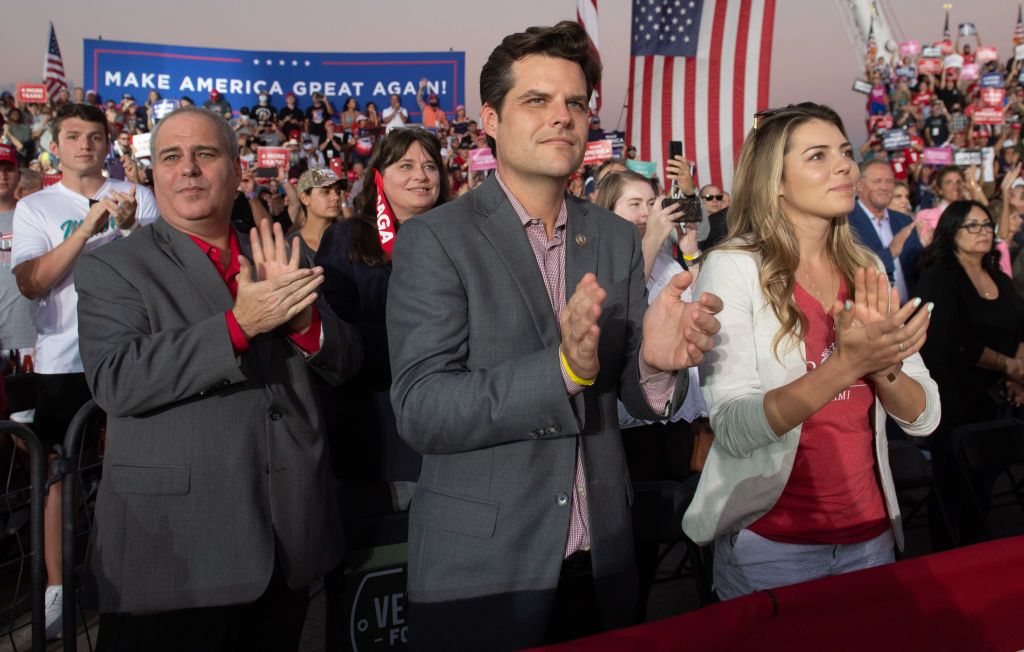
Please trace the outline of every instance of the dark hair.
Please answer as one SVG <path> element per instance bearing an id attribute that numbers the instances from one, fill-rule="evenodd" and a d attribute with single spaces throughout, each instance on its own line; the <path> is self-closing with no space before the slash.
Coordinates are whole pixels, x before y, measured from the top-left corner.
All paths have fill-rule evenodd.
<path id="1" fill-rule="evenodd" d="M 342 104 L 342 110 L 344 111 L 348 110 L 348 104 L 353 101 L 354 104 L 353 109 L 358 111 L 358 102 L 355 97 L 349 96 L 348 95 Z"/>
<path id="2" fill-rule="evenodd" d="M 507 35 L 491 53 L 481 70 L 480 87 L 482 104 L 487 104 L 500 116 L 505 98 L 515 83 L 511 70 L 514 63 L 528 56 L 537 54 L 555 58 L 565 59 L 576 63 L 581 67 L 586 81 L 588 98 L 600 80 L 602 68 L 600 61 L 594 56 L 585 30 L 576 22 L 562 21 L 551 27 L 530 27 L 524 32 Z M 496 143 L 487 135 L 488 146 L 496 153 Z"/>
<path id="3" fill-rule="evenodd" d="M 937 170 L 933 178 L 933 182 L 937 188 L 940 186 L 944 177 L 950 174 L 955 173 L 963 179 L 963 172 L 958 166 L 952 165 L 946 165 Z"/>
<path id="4" fill-rule="evenodd" d="M 87 103 L 64 103 L 57 109 L 51 122 L 51 134 L 54 141 L 59 143 L 59 134 L 61 126 L 65 120 L 73 118 L 102 125 L 106 140 L 110 139 L 109 126 L 104 111 L 98 107 Z"/>
<path id="5" fill-rule="evenodd" d="M 390 262 L 380 245 L 376 221 L 376 197 L 377 193 L 374 171 L 381 171 L 400 160 L 414 143 L 419 143 L 427 155 L 435 162 L 439 175 L 439 192 L 435 207 L 447 202 L 451 193 L 449 180 L 440 151 L 440 142 L 435 135 L 420 127 L 405 127 L 391 130 L 376 144 L 365 169 L 362 189 L 354 201 L 355 214 L 351 219 L 354 223 L 348 255 L 351 262 L 360 262 L 372 267 L 385 266 Z"/>
<path id="6" fill-rule="evenodd" d="M 958 265 L 955 240 L 960 229 L 970 212 L 975 208 L 982 210 L 990 222 L 996 227 L 986 206 L 974 200 L 959 200 L 949 204 L 943 212 L 935 229 L 932 243 L 922 251 L 918 263 L 919 270 L 923 271 L 934 267 Z M 1000 253 L 995 247 L 995 237 L 991 249 L 982 259 L 982 267 L 991 274 L 998 272 Z"/>

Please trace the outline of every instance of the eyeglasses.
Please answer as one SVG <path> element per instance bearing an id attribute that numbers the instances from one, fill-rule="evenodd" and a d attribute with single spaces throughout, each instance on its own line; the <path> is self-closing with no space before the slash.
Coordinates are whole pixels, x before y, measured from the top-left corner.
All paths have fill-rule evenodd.
<path id="1" fill-rule="evenodd" d="M 706 201 L 722 201 L 724 198 L 724 194 L 706 194 L 701 197 Z"/>
<path id="2" fill-rule="evenodd" d="M 994 224 L 990 222 L 981 223 L 975 222 L 969 222 L 962 225 L 958 228 L 966 230 L 970 234 L 977 234 L 984 230 L 985 231 L 994 232 L 995 228 Z"/>

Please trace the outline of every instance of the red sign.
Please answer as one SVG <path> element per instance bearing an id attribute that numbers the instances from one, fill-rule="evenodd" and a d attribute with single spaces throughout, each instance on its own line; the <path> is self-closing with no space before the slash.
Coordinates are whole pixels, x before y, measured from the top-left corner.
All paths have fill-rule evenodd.
<path id="1" fill-rule="evenodd" d="M 889 129 L 893 127 L 893 117 L 889 114 L 882 115 L 874 115 L 869 118 L 869 132 L 874 132 L 880 129 Z"/>
<path id="2" fill-rule="evenodd" d="M 935 46 L 940 48 L 941 53 L 945 56 L 954 52 L 954 43 L 950 40 L 943 40 L 934 44 Z"/>
<path id="3" fill-rule="evenodd" d="M 980 96 L 984 104 L 989 107 L 1002 107 L 1005 96 L 1005 88 L 996 88 L 988 87 L 980 89 Z"/>
<path id="4" fill-rule="evenodd" d="M 918 74 L 940 74 L 942 71 L 942 60 L 938 58 L 922 58 L 918 60 Z"/>
<path id="5" fill-rule="evenodd" d="M 330 159 L 329 166 L 334 173 L 341 179 L 344 175 L 343 164 L 343 160 L 339 157 L 335 157 Z"/>
<path id="6" fill-rule="evenodd" d="M 46 103 L 47 97 L 46 86 L 43 84 L 18 84 L 16 89 L 17 99 L 22 103 L 37 103 L 39 104 Z"/>
<path id="7" fill-rule="evenodd" d="M 288 149 L 284 147 L 257 147 L 257 163 L 259 167 L 272 168 L 288 167 L 290 158 Z"/>
<path id="8" fill-rule="evenodd" d="M 999 58 L 997 48 L 990 46 L 984 46 L 978 48 L 975 54 L 975 61 L 979 63 L 983 63 L 991 61 L 997 61 Z"/>
<path id="9" fill-rule="evenodd" d="M 48 172 L 43 175 L 43 183 L 44 187 L 53 185 L 61 181 L 63 175 L 59 172 Z"/>
<path id="10" fill-rule="evenodd" d="M 984 107 L 974 111 L 973 118 L 976 124 L 1002 125 L 1005 121 L 1005 117 L 1002 109 L 994 107 Z"/>
<path id="11" fill-rule="evenodd" d="M 583 165 L 592 165 L 599 164 L 604 161 L 612 158 L 612 144 L 611 140 L 606 140 L 591 141 L 587 143 Z"/>
<path id="12" fill-rule="evenodd" d="M 920 53 L 921 49 L 920 43 L 915 40 L 908 41 L 899 43 L 900 52 L 901 56 L 914 56 Z"/>
<path id="13" fill-rule="evenodd" d="M 964 65 L 961 71 L 961 79 L 965 81 L 971 81 L 979 79 L 980 75 L 980 66 L 976 63 L 964 64 Z"/>
<path id="14" fill-rule="evenodd" d="M 485 170 L 496 169 L 496 161 L 490 149 L 491 148 L 478 148 L 469 151 L 469 167 L 470 171 L 481 171 Z"/>

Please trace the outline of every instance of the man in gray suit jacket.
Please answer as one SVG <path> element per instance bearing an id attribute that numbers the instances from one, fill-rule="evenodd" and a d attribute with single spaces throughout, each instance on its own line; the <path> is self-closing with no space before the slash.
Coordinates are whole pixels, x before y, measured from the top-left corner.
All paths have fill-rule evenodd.
<path id="1" fill-rule="evenodd" d="M 300 269 L 298 247 L 294 242 L 290 258 L 279 225 L 239 239 L 229 218 L 240 174 L 236 140 L 221 116 L 195 108 L 178 110 L 160 122 L 153 134 L 155 195 L 162 219 L 118 242 L 83 257 L 76 267 L 83 362 L 90 390 L 108 416 L 104 473 L 97 502 L 91 568 L 101 613 L 100 650 L 225 649 L 296 649 L 301 632 L 309 584 L 336 565 L 343 552 L 339 515 L 311 373 L 336 382 L 354 373 L 361 361 L 361 347 L 354 329 L 336 318 L 316 294 L 323 270 Z"/>
<path id="2" fill-rule="evenodd" d="M 715 315 L 722 303 L 710 295 L 693 304 L 680 301 L 691 275 L 680 273 L 647 311 L 640 241 L 635 227 L 609 212 L 566 195 L 566 182 L 581 163 L 587 136 L 587 100 L 600 75 L 600 64 L 588 54 L 586 34 L 573 22 L 507 36 L 481 70 L 482 122 L 497 156 L 497 175 L 475 191 L 403 224 L 396 241 L 387 313 L 393 377 L 392 397 L 400 434 L 425 457 L 410 509 L 409 548 L 409 642 L 414 649 L 512 649 L 571 638 L 629 624 L 637 593 L 630 518 L 631 489 L 618 427 L 616 396 L 638 417 L 654 420 L 675 412 L 686 389 L 686 375 L 674 372 L 699 362 L 718 327 Z"/>

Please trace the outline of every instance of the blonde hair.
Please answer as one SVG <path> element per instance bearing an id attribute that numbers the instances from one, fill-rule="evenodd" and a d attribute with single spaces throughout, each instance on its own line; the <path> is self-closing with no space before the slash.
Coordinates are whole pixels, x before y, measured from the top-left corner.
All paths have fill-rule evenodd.
<path id="1" fill-rule="evenodd" d="M 601 179 L 597 186 L 594 203 L 614 213 L 614 207 L 624 193 L 627 184 L 637 182 L 646 184 L 652 188 L 657 196 L 657 191 L 649 179 L 635 172 L 627 170 L 626 171 L 606 173 Z"/>
<path id="2" fill-rule="evenodd" d="M 845 128 L 839 115 L 827 106 L 807 102 L 768 112 L 762 112 L 745 139 L 734 179 L 734 191 L 728 219 L 729 225 L 727 241 L 719 248 L 749 251 L 761 255 L 760 282 L 762 291 L 782 327 L 773 339 L 773 354 L 779 359 L 779 345 L 786 339 L 788 348 L 797 346 L 806 332 L 807 320 L 793 298 L 796 282 L 795 275 L 800 262 L 799 246 L 795 230 L 783 211 L 779 194 L 784 170 L 784 157 L 789 149 L 792 132 L 801 125 L 816 120 L 834 124 L 846 138 Z M 874 264 L 871 252 L 858 243 L 850 228 L 846 215 L 833 219 L 826 244 L 827 255 L 845 280 L 847 287 L 852 290 L 856 269 Z"/>

